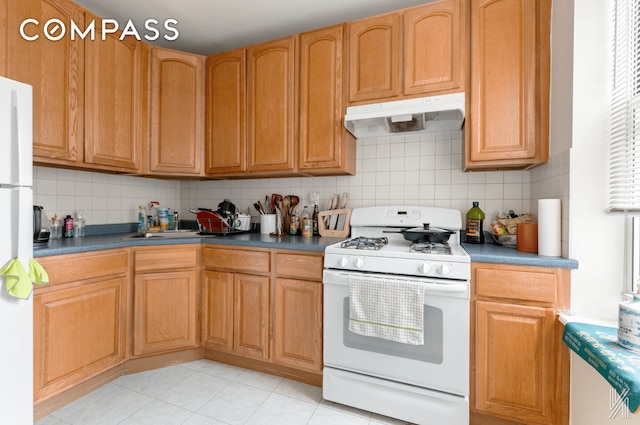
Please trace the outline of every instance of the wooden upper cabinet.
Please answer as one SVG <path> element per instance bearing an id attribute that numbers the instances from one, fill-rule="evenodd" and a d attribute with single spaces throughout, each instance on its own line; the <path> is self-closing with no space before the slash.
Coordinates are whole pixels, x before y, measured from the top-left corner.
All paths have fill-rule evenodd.
<path id="1" fill-rule="evenodd" d="M 141 147 L 145 142 L 145 117 L 147 113 L 148 47 L 143 43 L 130 36 L 120 40 L 119 33 L 106 34 L 104 41 L 102 38 L 100 18 L 87 14 L 87 19 L 96 19 L 96 41 L 86 43 L 85 138 L 85 162 L 99 169 L 130 172 L 139 172 L 141 168 Z"/>
<path id="2" fill-rule="evenodd" d="M 550 49 L 550 26 L 551 0 L 471 0 L 471 85 L 467 129 L 465 163 L 467 169 L 516 168 L 526 168 L 546 162 L 548 158 Z"/>
<path id="3" fill-rule="evenodd" d="M 296 86 L 296 47 L 297 35 L 256 45 L 247 48 L 247 90 L 248 120 L 247 125 L 248 171 L 253 174 L 273 175 L 284 174 L 291 174 L 297 170 L 296 159 Z"/>
<path id="4" fill-rule="evenodd" d="M 300 34 L 300 50 L 299 127 L 299 166 L 301 172 L 309 174 L 355 174 L 355 140 L 342 124 L 343 115 L 346 102 L 345 95 L 346 48 L 345 41 L 345 24 Z"/>
<path id="5" fill-rule="evenodd" d="M 465 9 L 462 5 L 462 0 L 442 0 L 348 23 L 349 49 L 349 103 L 367 103 L 383 99 L 394 100 L 411 97 L 423 96 L 439 92 L 448 93 L 464 89 L 466 58 L 466 32 Z"/>
<path id="6" fill-rule="evenodd" d="M 148 147 L 148 167 L 151 174 L 197 176 L 202 174 L 203 169 L 202 165 L 204 154 L 204 57 L 198 55 L 160 48 L 151 48 L 151 127 L 150 131 L 151 137 Z"/>
<path id="7" fill-rule="evenodd" d="M 206 59 L 206 174 L 212 176 L 234 174 L 245 172 L 247 168 L 246 149 L 246 50 L 243 48 L 210 56 Z"/>
<path id="8" fill-rule="evenodd" d="M 83 158 L 83 143 L 84 119 L 83 115 L 84 89 L 84 41 L 80 39 L 72 40 L 67 34 L 58 41 L 52 41 L 43 36 L 43 24 L 51 19 L 59 19 L 68 29 L 72 20 L 80 27 L 84 27 L 85 20 L 84 11 L 69 1 L 63 0 L 44 0 L 36 1 L 4 0 L 0 6 L 0 75 L 26 83 L 33 86 L 33 146 L 34 162 L 38 164 L 62 165 L 73 166 L 81 163 Z M 39 37 L 32 41 L 24 40 L 20 34 L 20 25 L 27 18 L 36 19 L 40 24 L 27 24 L 23 31 L 29 36 Z"/>
<path id="9" fill-rule="evenodd" d="M 350 59 L 349 64 L 349 102 L 356 102 L 398 96 L 400 92 L 400 41 L 399 34 L 400 18 L 397 12 L 351 22 L 348 25 Z"/>
<path id="10" fill-rule="evenodd" d="M 436 1 L 406 10 L 403 14 L 404 50 L 404 71 L 403 94 L 409 95 L 426 93 L 436 91 L 460 89 L 464 89 L 464 68 L 466 64 L 465 22 L 461 0 Z"/>

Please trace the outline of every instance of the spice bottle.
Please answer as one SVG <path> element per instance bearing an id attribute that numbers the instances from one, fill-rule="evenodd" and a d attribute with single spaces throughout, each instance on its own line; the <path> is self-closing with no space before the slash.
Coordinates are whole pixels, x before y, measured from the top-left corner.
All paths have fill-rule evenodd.
<path id="1" fill-rule="evenodd" d="M 70 238 L 74 237 L 74 221 L 71 215 L 67 215 L 64 221 L 64 237 L 66 238 Z"/>
<path id="2" fill-rule="evenodd" d="M 467 212 L 466 227 L 466 242 L 468 243 L 483 244 L 484 242 L 483 223 L 485 218 L 485 214 L 479 207 L 479 202 L 474 201 L 471 209 Z"/>
<path id="3" fill-rule="evenodd" d="M 313 235 L 317 235 L 319 234 L 318 227 L 318 215 L 319 213 L 318 206 L 316 203 L 314 206 L 313 216 L 312 214 L 313 224 Z"/>
<path id="4" fill-rule="evenodd" d="M 298 231 L 299 222 L 298 218 L 297 209 L 296 209 L 293 214 L 290 221 L 289 234 L 292 235 L 296 235 Z"/>
<path id="5" fill-rule="evenodd" d="M 311 237 L 313 234 L 313 222 L 309 213 L 308 207 L 305 204 L 301 218 L 301 223 L 300 225 L 301 229 L 301 233 L 303 237 Z"/>

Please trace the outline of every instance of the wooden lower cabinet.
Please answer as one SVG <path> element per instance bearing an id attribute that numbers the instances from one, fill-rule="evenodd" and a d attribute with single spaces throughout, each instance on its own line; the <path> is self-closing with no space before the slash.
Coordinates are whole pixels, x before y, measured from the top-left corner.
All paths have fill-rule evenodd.
<path id="1" fill-rule="evenodd" d="M 568 423 L 567 407 L 569 402 L 568 384 L 562 369 L 569 366 L 566 362 L 567 348 L 562 342 L 557 312 L 569 306 L 569 270 L 563 269 L 472 263 L 472 295 L 471 412 L 471 424 L 503 424 L 505 419 L 514 423 L 559 425 Z"/>
<path id="2" fill-rule="evenodd" d="M 268 360 L 270 356 L 269 346 L 270 324 L 269 316 L 270 266 L 269 261 L 270 255 L 268 251 L 240 250 L 230 247 L 204 248 L 203 253 L 203 264 L 208 269 L 203 272 L 202 304 L 202 341 L 206 348 L 225 351 L 260 360 Z M 219 270 L 209 270 L 210 266 Z M 257 274 L 249 274 L 250 269 Z"/>
<path id="3" fill-rule="evenodd" d="M 323 325 L 323 288 L 322 284 L 323 262 L 324 258 L 322 253 L 293 253 L 289 251 L 275 251 L 274 260 L 275 283 L 273 293 L 274 331 L 274 362 L 298 369 L 320 374 L 323 367 L 322 347 Z"/>
<path id="4" fill-rule="evenodd" d="M 130 277 L 128 273 L 129 255 L 125 249 L 84 254 L 76 254 L 47 257 L 39 260 L 51 278 L 49 285 L 36 288 L 34 294 L 34 400 L 36 404 L 41 401 L 60 393 L 126 360 L 126 321 L 129 281 Z"/>
<path id="5" fill-rule="evenodd" d="M 203 248 L 202 301 L 202 345 L 210 351 L 212 358 L 320 385 L 322 364 L 322 281 L 323 253 L 310 253 L 300 254 L 289 251 L 253 249 L 217 246 Z"/>
<path id="6" fill-rule="evenodd" d="M 136 249 L 135 254 L 134 310 L 133 347 L 133 356 L 147 355 L 195 347 L 199 345 L 198 318 L 198 274 L 196 269 L 198 262 L 198 246 L 179 247 L 170 246 L 168 247 L 153 247 Z"/>
<path id="7" fill-rule="evenodd" d="M 298 279 L 276 278 L 274 294 L 274 361 L 277 363 L 312 372 L 321 372 L 323 367 L 322 360 L 322 282 L 307 281 Z"/>

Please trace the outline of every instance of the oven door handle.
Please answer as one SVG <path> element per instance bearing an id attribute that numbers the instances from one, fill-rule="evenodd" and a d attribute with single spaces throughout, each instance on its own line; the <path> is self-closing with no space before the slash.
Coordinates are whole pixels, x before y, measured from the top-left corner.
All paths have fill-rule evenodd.
<path id="1" fill-rule="evenodd" d="M 463 284 L 447 284 L 427 283 L 423 283 L 425 290 L 432 292 L 448 292 L 446 293 L 455 292 L 465 292 L 469 290 L 469 285 Z"/>
<path id="2" fill-rule="evenodd" d="M 422 278 L 414 278 L 413 280 L 423 284 L 425 291 L 432 293 L 467 293 L 469 290 L 469 286 L 468 282 L 452 283 L 439 283 L 435 282 L 431 279 L 429 280 Z M 323 281 L 325 285 L 330 285 L 349 286 L 349 277 L 350 273 L 333 270 L 326 270 L 325 268 Z M 385 278 L 393 280 L 395 278 L 391 276 L 384 276 Z"/>

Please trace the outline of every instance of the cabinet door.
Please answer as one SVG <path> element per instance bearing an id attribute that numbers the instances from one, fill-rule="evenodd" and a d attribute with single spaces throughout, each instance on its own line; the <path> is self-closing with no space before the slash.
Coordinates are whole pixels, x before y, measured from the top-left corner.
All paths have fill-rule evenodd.
<path id="1" fill-rule="evenodd" d="M 300 105 L 299 126 L 300 170 L 305 173 L 318 174 L 355 174 L 355 139 L 347 132 L 342 123 L 345 100 L 344 84 L 345 80 L 345 25 L 340 25 L 306 33 L 300 35 L 300 86 L 299 95 Z"/>
<path id="2" fill-rule="evenodd" d="M 471 96 L 469 108 L 470 142 L 466 144 L 466 168 L 476 168 L 489 165 L 521 168 L 546 162 L 548 158 L 549 70 L 550 0 L 471 0 Z"/>
<path id="3" fill-rule="evenodd" d="M 524 420 L 528 423 L 553 424 L 554 416 L 555 379 L 556 369 L 555 323 L 556 319 L 554 309 L 483 301 L 476 301 L 476 358 L 475 407 L 478 411 Z"/>
<path id="4" fill-rule="evenodd" d="M 221 175 L 246 172 L 246 50 L 243 48 L 207 57 L 206 65 L 206 103 L 207 107 L 206 130 L 206 175 Z"/>
<path id="5" fill-rule="evenodd" d="M 234 275 L 231 273 L 205 270 L 202 275 L 202 342 L 205 347 L 218 350 L 233 351 L 233 313 Z"/>
<path id="6" fill-rule="evenodd" d="M 145 132 L 144 124 L 146 111 L 147 97 L 146 89 L 148 77 L 148 49 L 145 44 L 129 36 L 120 41 L 119 34 L 105 34 L 105 41 L 100 30 L 102 25 L 100 19 L 89 14 L 86 19 L 95 19 L 97 41 L 86 43 L 86 66 L 85 115 L 86 119 L 85 144 L 85 162 L 94 165 L 98 168 L 112 169 L 118 171 L 140 171 L 141 148 Z"/>
<path id="7" fill-rule="evenodd" d="M 323 366 L 322 359 L 322 283 L 309 281 L 277 278 L 275 285 L 274 309 L 275 313 L 274 334 L 274 361 L 280 364 L 313 372 L 320 372 Z"/>
<path id="8" fill-rule="evenodd" d="M 399 16 L 395 12 L 371 18 L 355 21 L 348 23 L 349 49 L 349 101 L 354 102 L 399 96 L 400 92 L 399 78 L 400 74 L 400 61 Z"/>
<path id="9" fill-rule="evenodd" d="M 296 171 L 296 152 L 295 148 L 296 126 L 295 90 L 296 86 L 296 36 L 281 39 L 253 46 L 247 49 L 247 70 L 248 84 L 247 93 L 248 115 L 248 171 L 257 174 L 287 174 Z"/>
<path id="10" fill-rule="evenodd" d="M 134 325 L 133 352 L 136 356 L 193 347 L 198 346 L 197 329 L 197 319 L 198 315 L 197 300 L 197 279 L 195 271 L 178 271 L 174 272 L 146 273 L 136 275 L 134 293 Z"/>
<path id="11" fill-rule="evenodd" d="M 80 39 L 72 40 L 68 33 L 72 21 L 83 29 L 85 18 L 83 10 L 67 0 L 43 0 L 37 1 L 3 0 L 0 11 L 0 75 L 26 83 L 33 86 L 33 148 L 34 162 L 38 164 L 80 165 L 83 158 L 83 128 L 84 76 L 84 42 Z M 59 19 L 67 29 L 67 33 L 59 41 L 52 41 L 45 37 L 43 27 L 51 19 Z M 27 36 L 38 37 L 32 41 L 25 40 L 20 34 L 20 25 L 28 18 L 37 20 L 40 25 L 30 24 L 25 25 L 24 31 Z"/>
<path id="12" fill-rule="evenodd" d="M 403 14 L 404 48 L 404 86 L 403 94 L 408 95 L 444 90 L 459 89 L 463 87 L 464 64 L 464 23 L 460 0 L 443 0 L 410 9 Z"/>
<path id="13" fill-rule="evenodd" d="M 127 278 L 114 278 L 97 281 L 34 296 L 34 396 L 36 400 L 51 396 L 90 377 L 124 361 L 126 354 L 126 308 Z"/>
<path id="14" fill-rule="evenodd" d="M 149 169 L 152 174 L 171 175 L 200 175 L 202 171 L 202 161 L 204 154 L 204 61 L 202 56 L 160 48 L 152 48 L 151 53 L 151 135 L 149 146 Z"/>
<path id="15" fill-rule="evenodd" d="M 234 278 L 234 351 L 245 356 L 265 360 L 269 359 L 269 277 L 243 274 L 236 274 Z"/>

